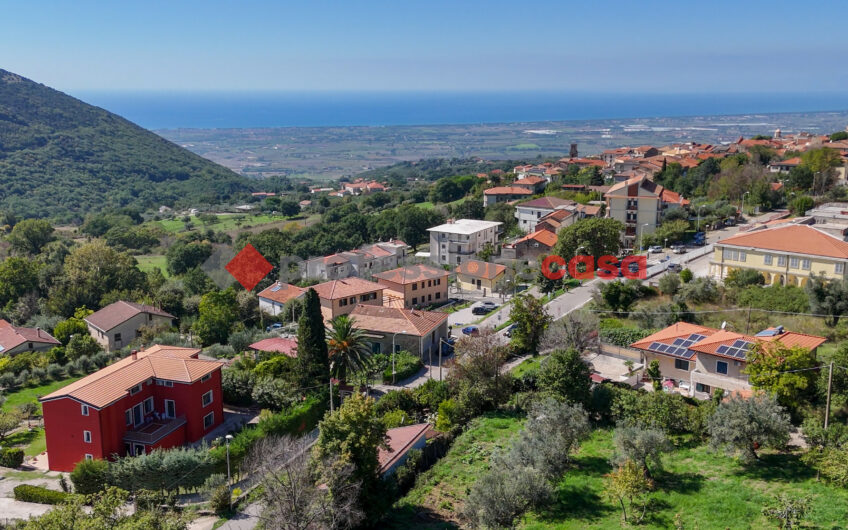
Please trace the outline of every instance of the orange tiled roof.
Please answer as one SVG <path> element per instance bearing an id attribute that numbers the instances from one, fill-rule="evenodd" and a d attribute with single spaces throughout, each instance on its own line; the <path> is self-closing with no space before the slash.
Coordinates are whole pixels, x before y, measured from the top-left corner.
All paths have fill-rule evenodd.
<path id="1" fill-rule="evenodd" d="M 386 271 L 371 275 L 375 278 L 400 284 L 405 284 L 417 282 L 423 280 L 443 278 L 450 274 L 445 270 L 425 265 L 414 265 L 410 266 L 402 267 Z"/>
<path id="2" fill-rule="evenodd" d="M 350 277 L 345 279 L 333 280 L 312 286 L 320 298 L 329 299 L 330 300 L 347 297 L 383 290 L 385 287 L 377 283 L 368 281 L 357 277 Z"/>
<path id="3" fill-rule="evenodd" d="M 517 180 L 513 182 L 513 185 L 534 185 L 546 182 L 546 179 L 536 176 L 528 176 Z"/>
<path id="4" fill-rule="evenodd" d="M 448 319 L 448 313 L 391 307 L 360 304 L 350 313 L 354 327 L 361 329 L 383 333 L 400 333 L 408 335 L 425 336 Z"/>
<path id="5" fill-rule="evenodd" d="M 484 190 L 484 195 L 531 195 L 534 193 L 527 189 L 521 187 L 509 186 L 498 186 L 500 187 L 495 187 Z"/>
<path id="6" fill-rule="evenodd" d="M 30 328 L 18 327 L 13 325 L 4 319 L 0 319 L 0 353 L 10 350 L 26 342 L 41 343 L 60 345 L 61 343 L 47 332 L 37 328 Z"/>
<path id="7" fill-rule="evenodd" d="M 378 451 L 379 471 L 381 474 L 389 469 L 401 458 L 408 453 L 411 448 L 427 434 L 431 427 L 429 423 L 420 423 L 422 424 L 411 425 L 390 429 L 386 432 L 388 449 L 380 447 Z"/>
<path id="8" fill-rule="evenodd" d="M 129 389 L 152 378 L 185 383 L 191 383 L 220 368 L 224 364 L 218 361 L 202 360 L 196 358 L 201 350 L 194 348 L 184 348 L 171 346 L 155 345 L 142 352 L 138 352 L 135 359 L 131 355 L 39 399 L 44 401 L 68 397 L 100 409 L 120 399 L 129 393 Z"/>
<path id="9" fill-rule="evenodd" d="M 551 231 L 545 229 L 541 229 L 529 234 L 516 241 L 515 245 L 525 241 L 535 241 L 550 248 L 556 244 L 557 240 L 557 235 Z"/>
<path id="10" fill-rule="evenodd" d="M 687 337 L 693 334 L 710 335 L 716 332 L 714 329 L 694 324 L 683 322 L 678 322 L 630 345 L 632 348 L 645 349 L 653 342 L 670 343 L 673 339 Z"/>
<path id="11" fill-rule="evenodd" d="M 765 250 L 770 250 L 825 257 L 848 259 L 848 243 L 808 225 L 794 224 L 786 224 L 759 230 L 740 233 L 717 242 L 717 245 L 728 245 Z"/>
<path id="12" fill-rule="evenodd" d="M 260 298 L 263 298 L 275 301 L 275 302 L 284 303 L 294 298 L 301 296 L 305 291 L 304 289 L 290 284 L 284 283 L 278 281 L 256 295 Z"/>
<path id="13" fill-rule="evenodd" d="M 490 263 L 477 260 L 469 260 L 456 267 L 455 271 L 460 274 L 486 279 L 493 279 L 506 271 L 506 266 L 503 265 Z"/>
<path id="14" fill-rule="evenodd" d="M 258 351 L 274 352 L 281 353 L 293 358 L 297 357 L 297 340 L 292 338 L 274 337 L 258 341 L 249 345 L 249 348 Z"/>

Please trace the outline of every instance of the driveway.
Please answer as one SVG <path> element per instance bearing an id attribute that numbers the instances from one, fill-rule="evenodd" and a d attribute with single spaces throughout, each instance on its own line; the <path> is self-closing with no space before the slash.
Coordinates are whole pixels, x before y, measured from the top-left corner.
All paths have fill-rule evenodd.
<path id="1" fill-rule="evenodd" d="M 59 490 L 58 473 L 48 472 L 39 477 L 22 479 L 14 476 L 20 471 L 0 467 L 0 519 L 19 519 L 24 520 L 41 515 L 51 510 L 52 506 L 43 504 L 18 501 L 14 499 L 13 488 L 19 485 L 25 484 Z"/>

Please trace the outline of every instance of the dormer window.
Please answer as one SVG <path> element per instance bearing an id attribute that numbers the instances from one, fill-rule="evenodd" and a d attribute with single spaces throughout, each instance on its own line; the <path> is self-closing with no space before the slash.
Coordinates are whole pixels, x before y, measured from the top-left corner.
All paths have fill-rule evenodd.
<path id="1" fill-rule="evenodd" d="M 134 395 L 141 391 L 142 387 L 142 385 L 141 384 L 137 384 L 129 390 L 130 394 L 130 395 Z"/>

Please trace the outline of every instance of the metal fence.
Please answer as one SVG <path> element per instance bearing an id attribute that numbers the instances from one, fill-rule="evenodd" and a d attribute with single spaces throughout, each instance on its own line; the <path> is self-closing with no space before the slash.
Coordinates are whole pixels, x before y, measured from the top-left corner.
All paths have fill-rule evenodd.
<path id="1" fill-rule="evenodd" d="M 708 244 L 703 247 L 687 252 L 687 253 L 647 268 L 646 273 L 648 278 L 650 278 L 666 271 L 671 263 L 676 263 L 683 266 L 687 263 L 713 252 L 714 248 L 714 244 Z"/>

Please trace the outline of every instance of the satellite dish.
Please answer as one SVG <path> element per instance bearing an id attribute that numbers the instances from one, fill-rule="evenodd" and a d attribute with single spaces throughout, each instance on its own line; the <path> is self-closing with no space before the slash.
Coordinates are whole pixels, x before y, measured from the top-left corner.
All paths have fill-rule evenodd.
<path id="1" fill-rule="evenodd" d="M 726 328 L 727 324 L 726 320 L 725 322 L 724 320 L 721 325 L 721 329 L 724 330 Z"/>

